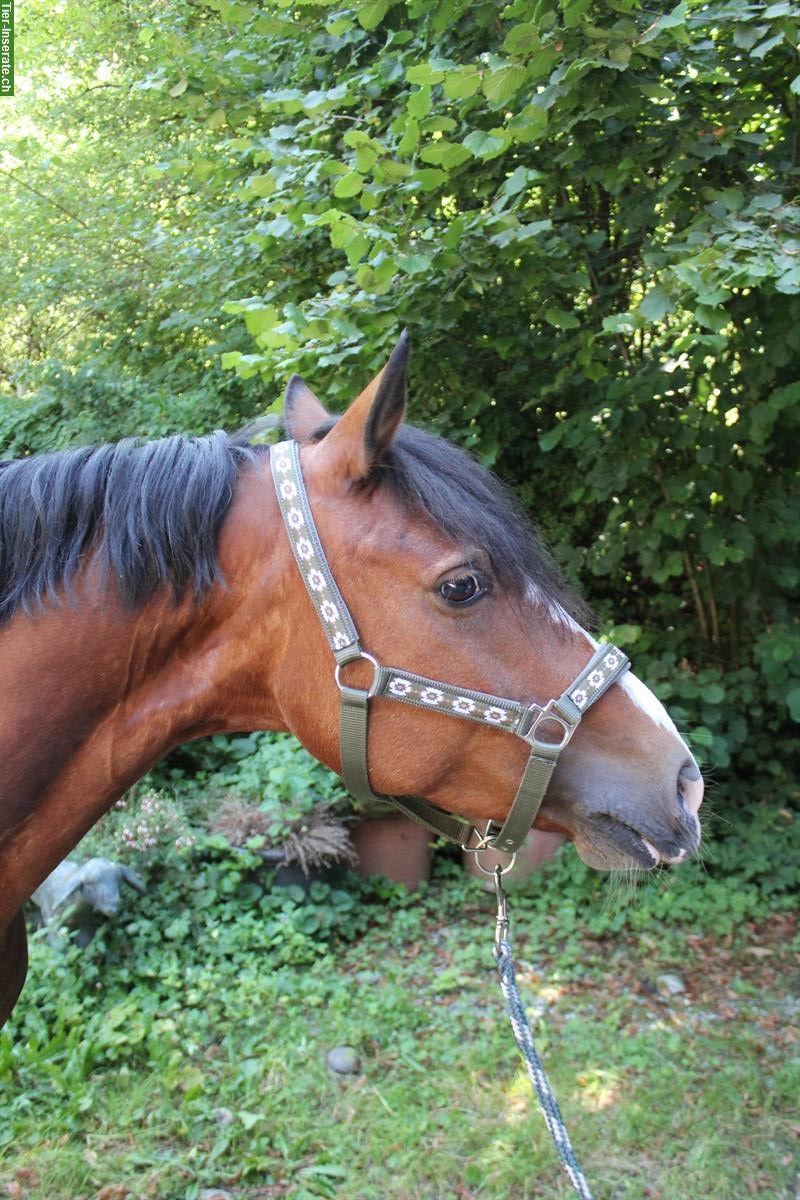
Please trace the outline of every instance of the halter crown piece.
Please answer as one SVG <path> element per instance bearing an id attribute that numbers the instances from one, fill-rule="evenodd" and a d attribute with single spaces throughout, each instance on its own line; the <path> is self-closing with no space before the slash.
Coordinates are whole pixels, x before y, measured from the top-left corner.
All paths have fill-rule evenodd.
<path id="1" fill-rule="evenodd" d="M 294 557 L 335 659 L 335 679 L 341 695 L 340 740 L 342 775 L 346 787 L 357 799 L 390 801 L 401 811 L 436 834 L 473 851 L 487 848 L 513 854 L 523 843 L 538 812 L 561 750 L 566 746 L 585 712 L 629 667 L 629 659 L 612 644 L 601 645 L 581 673 L 556 700 L 531 705 L 437 681 L 396 668 L 383 666 L 361 647 L 355 625 L 338 588 L 322 548 L 302 476 L 298 444 L 290 439 L 271 448 L 270 463 L 279 505 Z M 370 786 L 367 763 L 369 699 L 380 696 L 501 729 L 522 738 L 531 749 L 515 799 L 503 825 L 491 820 L 483 832 L 466 820 L 445 812 L 426 801 L 410 796 L 378 796 Z M 341 668 L 358 659 L 371 663 L 374 677 L 368 689 L 352 687 L 341 681 Z M 545 731 L 557 740 L 542 740 Z"/>

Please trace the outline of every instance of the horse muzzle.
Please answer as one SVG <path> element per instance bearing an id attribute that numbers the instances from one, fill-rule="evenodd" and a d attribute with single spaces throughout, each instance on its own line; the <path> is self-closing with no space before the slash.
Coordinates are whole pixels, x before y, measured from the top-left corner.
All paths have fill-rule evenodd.
<path id="1" fill-rule="evenodd" d="M 557 823 L 567 831 L 581 859 L 591 867 L 601 870 L 637 869 L 650 870 L 660 866 L 681 864 L 696 855 L 700 845 L 701 830 L 698 814 L 704 791 L 702 776 L 693 759 L 686 759 L 677 774 L 677 784 L 672 794 L 666 796 L 648 787 L 638 797 L 629 780 L 604 780 L 601 769 L 593 774 L 592 793 L 582 795 L 578 788 L 576 798 L 566 801 L 564 820 Z"/>

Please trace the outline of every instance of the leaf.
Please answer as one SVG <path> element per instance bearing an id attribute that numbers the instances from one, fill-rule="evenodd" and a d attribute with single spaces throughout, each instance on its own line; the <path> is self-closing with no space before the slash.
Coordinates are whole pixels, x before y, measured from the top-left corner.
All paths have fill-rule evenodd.
<path id="1" fill-rule="evenodd" d="M 533 22 L 522 22 L 512 28 L 502 43 L 503 51 L 513 55 L 527 55 L 540 48 L 541 42 L 538 25 Z"/>
<path id="2" fill-rule="evenodd" d="M 448 72 L 444 79 L 443 86 L 443 93 L 447 99 L 462 99 L 471 97 L 479 90 L 481 83 L 481 76 L 477 69 L 471 68 L 464 68 L 460 70 Z"/>
<path id="3" fill-rule="evenodd" d="M 562 0 L 562 7 L 564 19 L 564 23 L 567 28 L 575 28 L 580 24 L 591 3 L 591 0 Z"/>
<path id="4" fill-rule="evenodd" d="M 630 333 L 634 332 L 637 326 L 636 320 L 634 314 L 627 312 L 628 313 L 615 314 L 605 317 L 602 322 L 602 327 L 604 331 L 614 333 Z"/>
<path id="5" fill-rule="evenodd" d="M 515 169 L 505 180 L 501 189 L 506 195 L 511 196 L 515 195 L 522 191 L 528 184 L 531 173 L 527 168 L 520 166 Z M 533 172 L 535 176 L 539 172 Z"/>
<path id="6" fill-rule="evenodd" d="M 544 319 L 550 324 L 559 329 L 574 329 L 580 327 L 581 323 L 577 316 L 573 313 L 554 306 L 547 308 L 544 312 Z"/>
<path id="7" fill-rule="evenodd" d="M 244 315 L 248 332 L 253 336 L 257 336 L 275 324 L 278 318 L 277 309 L 273 306 L 266 306 L 263 308 L 256 308 L 248 309 Z"/>
<path id="8" fill-rule="evenodd" d="M 420 137 L 420 125 L 418 121 L 412 118 L 408 118 L 405 122 L 405 129 L 401 138 L 397 145 L 397 153 L 404 155 L 412 155 L 418 145 Z"/>
<path id="9" fill-rule="evenodd" d="M 398 161 L 395 159 L 383 159 L 378 162 L 375 167 L 374 174 L 375 178 L 382 182 L 387 182 L 396 181 L 407 178 L 411 174 L 413 169 L 410 164 Z"/>
<path id="10" fill-rule="evenodd" d="M 789 86 L 789 90 L 794 94 L 800 94 L 800 74 L 799 74 L 793 78 Z"/>
<path id="11" fill-rule="evenodd" d="M 364 177 L 356 171 L 351 171 L 339 179 L 333 189 L 334 195 L 338 198 L 349 198 L 357 195 L 362 191 L 364 184 Z"/>
<path id="12" fill-rule="evenodd" d="M 733 37 L 733 44 L 740 49 L 751 50 L 754 45 L 768 32 L 769 26 L 763 24 L 755 25 L 743 25 L 739 24 L 734 30 Z"/>
<path id="13" fill-rule="evenodd" d="M 486 160 L 496 157 L 505 150 L 507 142 L 505 137 L 485 132 L 480 130 L 476 130 L 463 139 L 463 144 L 475 157 Z"/>
<path id="14" fill-rule="evenodd" d="M 608 60 L 621 68 L 628 67 L 632 54 L 632 47 L 627 43 L 622 42 L 610 47 L 608 51 Z"/>
<path id="15" fill-rule="evenodd" d="M 410 116 L 416 118 L 422 118 L 430 111 L 432 103 L 432 91 L 430 85 L 424 85 L 408 96 L 406 107 Z"/>
<path id="16" fill-rule="evenodd" d="M 371 171 L 377 161 L 378 156 L 374 149 L 369 145 L 361 145 L 356 149 L 355 156 L 356 171 L 364 175 Z"/>
<path id="17" fill-rule="evenodd" d="M 406 80 L 410 83 L 418 85 L 426 85 L 437 84 L 445 80 L 446 72 L 442 69 L 433 68 L 430 63 L 424 63 L 410 67 L 406 72 Z"/>
<path id="18" fill-rule="evenodd" d="M 800 722 L 800 685 L 790 689 L 786 695 L 786 703 L 788 707 L 791 718 L 796 722 Z"/>
<path id="19" fill-rule="evenodd" d="M 552 428 L 539 436 L 538 442 L 541 450 L 546 453 L 553 449 L 561 440 L 565 429 L 564 422 L 560 422 Z"/>
<path id="20" fill-rule="evenodd" d="M 778 291 L 785 294 L 797 294 L 800 290 L 800 265 L 797 265 L 782 274 L 776 281 L 775 286 Z"/>
<path id="21" fill-rule="evenodd" d="M 763 59 L 769 52 L 783 42 L 785 39 L 783 32 L 779 32 L 767 38 L 756 46 L 750 53 L 753 58 Z"/>
<path id="22" fill-rule="evenodd" d="M 442 140 L 438 140 L 423 147 L 420 153 L 420 158 L 424 161 L 448 170 L 453 168 L 468 160 L 472 157 L 469 149 L 464 146 Z"/>
<path id="23" fill-rule="evenodd" d="M 639 306 L 638 312 L 648 321 L 657 322 L 662 320 L 666 315 L 674 310 L 674 304 L 668 294 L 659 287 L 655 286 L 649 290 Z"/>
<path id="24" fill-rule="evenodd" d="M 239 1110 L 238 1117 L 242 1124 L 243 1128 L 247 1131 L 252 1130 L 257 1123 L 265 1119 L 263 1113 L 255 1113 L 245 1110 Z"/>
<path id="25" fill-rule="evenodd" d="M 276 185 L 274 177 L 269 174 L 249 176 L 245 184 L 245 188 L 249 196 L 260 198 L 267 196 L 275 191 Z"/>
<path id="26" fill-rule="evenodd" d="M 430 271 L 432 264 L 432 259 L 428 256 L 416 253 L 402 254 L 397 255 L 397 264 L 401 270 L 410 275 L 419 274 Z"/>
<path id="27" fill-rule="evenodd" d="M 542 108 L 536 105 L 529 105 L 523 111 L 512 118 L 508 128 L 515 141 L 523 143 L 528 143 L 538 139 L 546 130 L 548 122 L 547 112 Z"/>
<path id="28" fill-rule="evenodd" d="M 645 31 L 639 39 L 639 44 L 643 45 L 653 40 L 664 30 L 686 24 L 687 6 L 686 0 L 682 0 L 671 12 L 663 15 L 650 26 Z"/>
<path id="29" fill-rule="evenodd" d="M 385 17 L 391 5 L 391 0 L 365 0 L 359 7 L 356 15 L 359 23 L 365 30 L 375 29 Z"/>
<path id="30" fill-rule="evenodd" d="M 448 176 L 447 172 L 439 168 L 431 167 L 419 169 L 415 172 L 415 178 L 420 184 L 421 190 L 426 191 L 434 191 L 448 181 Z"/>
<path id="31" fill-rule="evenodd" d="M 179 97 L 186 92 L 189 83 L 188 78 L 182 77 L 173 87 L 169 89 L 169 95 L 175 98 Z"/>
<path id="32" fill-rule="evenodd" d="M 506 104 L 515 95 L 526 79 L 526 71 L 521 65 L 509 64 L 486 74 L 482 81 L 482 87 L 485 97 L 495 104 Z"/>

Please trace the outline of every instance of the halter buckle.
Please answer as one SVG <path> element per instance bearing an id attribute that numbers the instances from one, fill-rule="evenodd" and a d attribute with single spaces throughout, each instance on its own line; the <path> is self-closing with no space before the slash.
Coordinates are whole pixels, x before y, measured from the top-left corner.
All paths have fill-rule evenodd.
<path id="1" fill-rule="evenodd" d="M 342 668 L 356 661 L 365 660 L 372 664 L 373 670 L 372 680 L 366 692 L 367 698 L 371 698 L 377 695 L 380 683 L 381 667 L 377 660 L 369 653 L 359 648 L 358 652 L 344 662 L 336 663 L 334 675 L 336 684 L 340 692 L 353 691 L 350 687 L 342 682 L 340 677 Z"/>
<path id="2" fill-rule="evenodd" d="M 531 724 L 525 732 L 520 732 L 521 737 L 538 752 L 547 757 L 557 757 L 570 740 L 579 722 L 572 722 L 559 712 L 555 711 L 558 701 L 551 699 L 545 706 L 533 705 L 527 710 L 531 715 Z M 542 741 L 537 735 L 540 726 L 548 722 L 554 722 L 560 728 L 561 736 L 559 741 Z"/>

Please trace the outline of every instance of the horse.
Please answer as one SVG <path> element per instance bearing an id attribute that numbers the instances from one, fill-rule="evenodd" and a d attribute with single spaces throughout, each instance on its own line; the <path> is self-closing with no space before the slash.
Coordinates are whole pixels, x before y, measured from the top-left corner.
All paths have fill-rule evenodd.
<path id="1" fill-rule="evenodd" d="M 378 794 L 420 797 L 430 812 L 478 823 L 506 821 L 530 749 L 489 722 L 457 721 L 424 703 L 394 704 L 364 684 L 378 660 L 398 662 L 414 678 L 449 681 L 467 697 L 499 692 L 531 712 L 582 671 L 597 645 L 586 630 L 587 613 L 507 489 L 465 452 L 444 439 L 404 423 L 409 338 L 404 333 L 382 370 L 336 420 L 298 375 L 287 386 L 283 422 L 294 444 L 319 539 L 365 649 L 350 657 L 344 689 L 294 555 L 270 472 L 275 451 L 248 433 L 113 443 L 0 462 L 0 1023 L 6 1019 L 21 992 L 28 963 L 22 904 L 108 808 L 174 746 L 218 732 L 289 731 L 322 763 L 340 773 L 339 691 L 369 696 L 369 740 L 362 772 Z M 650 869 L 688 859 L 699 846 L 703 782 L 695 760 L 661 704 L 638 678 L 626 671 L 570 732 L 535 817 L 535 827 L 572 841 L 583 860 L 597 869 Z"/>

